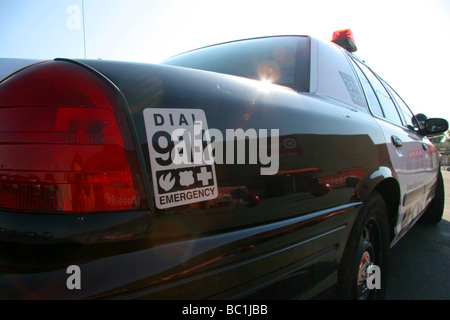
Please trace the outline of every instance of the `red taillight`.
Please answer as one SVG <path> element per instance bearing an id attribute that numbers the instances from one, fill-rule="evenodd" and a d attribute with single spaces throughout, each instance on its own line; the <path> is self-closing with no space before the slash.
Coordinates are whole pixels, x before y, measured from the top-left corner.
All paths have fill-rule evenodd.
<path id="1" fill-rule="evenodd" d="M 127 155 L 135 150 L 123 113 L 118 108 L 114 94 L 106 84 L 92 73 L 72 63 L 60 61 L 52 61 L 31 66 L 11 76 L 0 84 L 0 208 L 17 210 L 57 212 L 94 212 L 137 208 L 139 201 L 139 193 L 135 185 Z"/>

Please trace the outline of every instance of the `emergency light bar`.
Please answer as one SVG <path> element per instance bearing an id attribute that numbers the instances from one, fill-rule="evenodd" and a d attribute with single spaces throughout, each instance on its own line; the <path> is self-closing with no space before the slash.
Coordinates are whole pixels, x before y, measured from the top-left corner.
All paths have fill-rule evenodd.
<path id="1" fill-rule="evenodd" d="M 334 32 L 332 38 L 332 42 L 333 42 L 350 52 L 356 52 L 357 48 L 355 44 L 354 36 L 351 30 L 349 29 L 342 29 L 344 30 L 339 30 Z"/>

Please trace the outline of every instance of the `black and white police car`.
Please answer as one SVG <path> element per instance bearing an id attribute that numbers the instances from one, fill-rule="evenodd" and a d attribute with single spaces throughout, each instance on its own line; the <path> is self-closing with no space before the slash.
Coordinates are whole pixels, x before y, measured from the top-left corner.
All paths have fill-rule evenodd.
<path id="1" fill-rule="evenodd" d="M 395 90 L 352 53 L 355 49 L 349 29 L 335 33 L 333 43 L 306 36 L 274 36 L 223 43 L 184 53 L 157 64 L 93 60 L 58 59 L 34 63 L 3 59 L 0 93 L 0 297 L 4 299 L 235 299 L 382 298 L 385 291 L 390 248 L 419 220 L 437 224 L 443 215 L 444 191 L 438 154 L 426 136 L 441 134 L 449 128 L 446 120 L 434 118 L 418 120 Z"/>

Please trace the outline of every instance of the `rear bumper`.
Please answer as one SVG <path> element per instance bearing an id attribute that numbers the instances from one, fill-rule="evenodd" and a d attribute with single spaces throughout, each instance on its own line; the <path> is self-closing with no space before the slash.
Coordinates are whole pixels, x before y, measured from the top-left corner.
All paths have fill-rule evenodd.
<path id="1" fill-rule="evenodd" d="M 117 250 L 115 254 L 102 257 L 102 247 L 93 245 L 77 245 L 78 252 L 85 252 L 97 253 L 97 257 L 85 260 L 79 259 L 76 264 L 80 269 L 80 289 L 68 289 L 67 282 L 74 274 L 67 269 L 71 264 L 70 254 L 65 263 L 53 268 L 44 268 L 45 258 L 42 262 L 42 268 L 31 267 L 14 270 L 3 264 L 0 274 L 0 299 L 90 299 L 94 298 L 109 299 L 193 299 L 292 298 L 313 297 L 333 285 L 336 280 L 336 271 L 350 230 L 361 203 L 354 203 L 278 222 L 231 232 L 144 248 L 136 247 L 134 251 L 120 253 L 118 244 L 110 245 Z M 73 248 L 66 246 L 60 246 L 59 253 L 70 252 Z"/>

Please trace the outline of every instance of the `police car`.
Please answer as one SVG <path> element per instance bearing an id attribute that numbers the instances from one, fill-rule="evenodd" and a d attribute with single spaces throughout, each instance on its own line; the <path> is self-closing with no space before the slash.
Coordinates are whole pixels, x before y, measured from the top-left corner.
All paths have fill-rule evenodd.
<path id="1" fill-rule="evenodd" d="M 5 75 L 0 86 L 0 298 L 7 299 L 295 299 L 326 298 L 381 299 L 385 292 L 390 248 L 419 220 L 437 224 L 443 215 L 444 191 L 438 154 L 428 138 L 448 130 L 446 119 L 417 119 L 397 92 L 351 52 L 357 50 L 349 30 L 336 32 L 331 43 L 307 36 L 274 36 L 223 43 L 184 53 L 157 64 L 93 60 L 60 59 L 22 64 L 19 71 L 2 69 Z"/>

